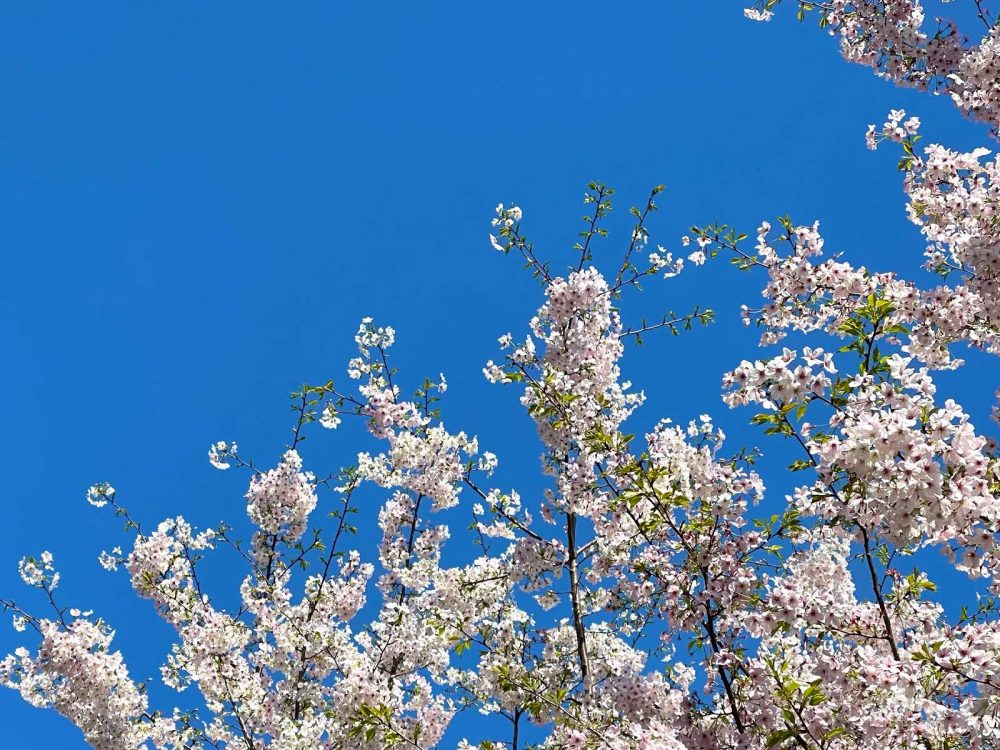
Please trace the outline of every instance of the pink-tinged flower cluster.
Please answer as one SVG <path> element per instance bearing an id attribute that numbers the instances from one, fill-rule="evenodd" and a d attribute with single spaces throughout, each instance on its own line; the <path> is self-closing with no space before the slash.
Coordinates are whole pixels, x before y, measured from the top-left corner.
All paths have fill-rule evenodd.
<path id="1" fill-rule="evenodd" d="M 148 535 L 137 535 L 133 550 L 128 557 L 125 564 L 134 588 L 139 595 L 151 599 L 158 609 L 169 622 L 177 624 L 191 619 L 203 603 L 194 576 L 194 555 L 211 548 L 215 535 L 211 530 L 196 534 L 190 525 L 181 517 L 162 521 L 155 531 Z"/>
<path id="2" fill-rule="evenodd" d="M 964 363 L 951 351 L 951 345 L 958 341 L 993 351 L 1000 340 L 1000 330 L 991 318 L 993 302 L 970 285 L 954 287 L 940 286 L 927 291 L 890 273 L 876 273 L 834 258 L 822 259 L 824 242 L 817 225 L 793 227 L 790 223 L 776 240 L 770 222 L 763 222 L 757 232 L 757 243 L 753 254 L 737 247 L 741 263 L 765 268 L 769 279 L 761 294 L 768 302 L 758 309 L 744 308 L 744 323 L 755 322 L 764 328 L 761 344 L 776 344 L 793 331 L 802 332 L 824 331 L 839 338 L 849 338 L 859 310 L 871 299 L 877 299 L 881 305 L 863 325 L 876 325 L 889 344 L 899 344 L 904 351 L 932 368 L 954 368 Z"/>
<path id="3" fill-rule="evenodd" d="M 948 75 L 949 82 L 948 89 L 955 104 L 974 119 L 990 123 L 995 133 L 1000 129 L 1000 27 L 995 23 L 980 43 L 966 50 L 955 70 Z"/>
<path id="4" fill-rule="evenodd" d="M 627 394 L 628 383 L 620 383 L 619 360 L 623 351 L 620 319 L 613 309 L 608 284 L 595 267 L 572 272 L 566 279 L 556 278 L 546 289 L 546 301 L 531 323 L 532 333 L 545 348 L 541 359 L 534 358 L 534 344 L 527 344 L 524 351 L 516 351 L 513 356 L 515 363 L 536 365 L 538 387 L 531 385 L 526 390 L 522 402 L 535 417 L 543 443 L 558 453 L 566 453 L 583 443 L 585 433 L 598 426 L 608 431 L 614 431 L 643 399 L 639 394 Z"/>
<path id="5" fill-rule="evenodd" d="M 248 515 L 261 534 L 281 538 L 290 544 L 299 541 L 306 529 L 309 517 L 316 505 L 315 478 L 310 472 L 302 472 L 302 461 L 296 450 L 288 450 L 276 468 L 254 476 L 246 494 Z"/>
<path id="6" fill-rule="evenodd" d="M 748 626 L 762 640 L 756 654 L 746 664 L 747 679 L 738 686 L 746 692 L 747 705 L 770 737 L 795 735 L 800 731 L 812 737 L 838 738 L 833 747 L 869 748 L 962 743 L 975 738 L 974 746 L 989 747 L 998 737 L 998 724 L 991 706 L 996 700 L 988 663 L 995 648 L 994 627 L 976 624 L 955 626 L 944 625 L 942 606 L 921 599 L 921 592 L 935 588 L 923 574 L 904 575 L 890 571 L 890 589 L 875 602 L 860 599 L 851 575 L 852 541 L 848 535 L 828 529 L 815 535 L 789 560 L 786 573 L 770 581 L 762 607 L 750 617 Z M 975 647 L 965 637 L 977 639 Z"/>
<path id="7" fill-rule="evenodd" d="M 996 22 L 988 22 L 988 12 L 983 3 L 977 2 L 981 19 L 987 21 L 988 29 L 984 37 L 966 37 L 954 21 L 935 16 L 928 17 L 922 3 L 917 0 L 830 0 L 823 3 L 797 2 L 800 12 L 817 10 L 827 31 L 839 39 L 841 52 L 846 60 L 872 68 L 877 74 L 900 85 L 949 94 L 956 106 L 973 119 L 988 123 L 996 135 L 1000 128 L 1000 64 L 998 60 L 1000 34 Z M 772 8 L 783 0 L 760 0 L 744 14 L 752 20 L 769 21 L 773 16 Z"/>
<path id="8" fill-rule="evenodd" d="M 848 519 L 904 548 L 929 542 L 955 541 L 961 549 L 979 549 L 982 531 L 1000 520 L 1000 501 L 994 495 L 998 464 L 988 452 L 988 440 L 977 434 L 963 409 L 950 399 L 939 407 L 933 399 L 936 389 L 926 368 L 913 369 L 911 358 L 887 354 L 879 371 L 831 381 L 836 370 L 824 352 L 807 351 L 801 365 L 795 366 L 796 352 L 789 351 L 767 362 L 745 363 L 725 377 L 729 405 L 760 404 L 767 411 L 759 421 L 777 425 L 782 433 L 797 436 L 817 474 L 817 482 L 796 492 L 798 510 L 830 520 Z M 826 423 L 821 429 L 812 423 L 793 424 L 794 413 L 820 408 L 827 411 Z M 984 546 L 991 561 L 995 555 L 992 541 Z M 822 362 L 825 368 L 817 375 L 811 368 Z"/>
<path id="9" fill-rule="evenodd" d="M 901 163 L 904 169 L 904 188 L 909 200 L 907 209 L 910 219 L 919 226 L 928 241 L 926 267 L 945 277 L 958 277 L 959 284 L 952 287 L 941 286 L 930 293 L 938 318 L 961 318 L 961 334 L 953 334 L 972 344 L 995 352 L 1000 344 L 1000 157 L 984 161 L 990 150 L 981 147 L 965 154 L 936 144 L 919 150 L 916 145 L 919 139 L 916 126 L 902 129 L 895 125 L 905 114 L 901 111 L 894 111 L 879 133 L 871 129 L 873 144 L 888 139 L 901 141 L 907 154 Z"/>
<path id="10" fill-rule="evenodd" d="M 135 750 L 144 744 L 149 735 L 149 725 L 143 720 L 147 712 L 147 698 L 130 677 L 120 652 L 109 649 L 114 633 L 102 623 L 78 618 L 64 626 L 55 621 L 43 620 L 40 624 L 41 643 L 35 657 L 22 647 L 0 662 L 0 682 L 19 691 L 23 698 L 34 706 L 54 709 L 79 727 L 88 743 L 96 750 Z"/>
<path id="11" fill-rule="evenodd" d="M 359 471 L 363 477 L 386 488 L 403 487 L 416 494 L 432 498 L 436 509 L 452 507 L 458 502 L 459 483 L 464 473 L 464 459 L 478 453 L 478 442 L 461 432 L 454 435 L 446 431 L 443 425 L 434 425 L 418 432 L 403 431 L 392 433 L 389 439 L 391 447 L 388 452 L 373 457 L 369 454 L 359 454 Z"/>
<path id="12" fill-rule="evenodd" d="M 782 405 L 824 395 L 832 384 L 831 376 L 836 376 L 837 370 L 831 354 L 821 349 L 813 349 L 805 347 L 800 360 L 797 352 L 785 348 L 781 354 L 765 361 L 760 360 L 753 362 L 745 360 L 734 370 L 723 376 L 723 387 L 731 390 L 724 395 L 724 402 L 732 407 L 754 403 L 760 403 L 768 409 L 775 409 Z"/>

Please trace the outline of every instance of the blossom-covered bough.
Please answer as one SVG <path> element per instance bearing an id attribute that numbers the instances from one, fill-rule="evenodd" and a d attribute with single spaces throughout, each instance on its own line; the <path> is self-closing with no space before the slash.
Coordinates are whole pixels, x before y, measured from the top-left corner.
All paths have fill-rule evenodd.
<path id="1" fill-rule="evenodd" d="M 786 4 L 795 6 L 800 20 L 813 13 L 818 14 L 821 26 L 838 38 L 843 55 L 847 60 L 871 67 L 880 75 L 900 85 L 948 94 L 960 109 L 974 119 L 985 122 L 996 135 L 1000 128 L 1000 27 L 986 0 L 929 0 L 938 7 L 930 12 L 920 0 L 829 0 L 822 2 L 807 0 L 757 0 L 745 12 L 748 18 L 763 21 L 771 20 L 777 7 Z M 933 11 L 947 12 L 949 4 L 967 4 L 974 9 L 975 28 L 961 30 L 955 21 L 938 16 Z"/>
<path id="2" fill-rule="evenodd" d="M 932 288 L 825 256 L 818 225 L 761 224 L 755 239 L 722 226 L 693 227 L 679 255 L 649 245 L 648 221 L 662 186 L 638 209 L 625 251 L 606 272 L 602 243 L 614 191 L 596 182 L 587 187 L 588 215 L 570 267 L 555 269 L 525 236 L 521 208 L 498 205 L 490 241 L 496 251 L 521 257 L 543 287 L 544 300 L 525 335 L 500 337 L 503 356 L 483 369 L 489 381 L 515 387 L 539 434 L 547 489 L 539 499 L 491 484 L 498 458 L 441 421 L 442 375 L 406 397 L 390 360 L 394 329 L 363 319 L 348 370 L 356 390 L 323 383 L 293 393 L 294 437 L 277 466 L 263 471 L 227 441 L 210 446 L 211 465 L 247 471 L 246 509 L 255 534 L 245 545 L 227 525 L 198 531 L 180 516 L 150 528 L 131 516 L 108 483 L 92 486 L 87 500 L 124 518 L 133 546 L 102 554 L 104 568 L 123 571 L 177 634 L 160 672 L 166 686 L 199 691 L 198 710 L 153 708 L 145 689 L 131 678 L 106 621 L 61 605 L 52 554 L 21 560 L 21 575 L 54 613 L 44 617 L 5 599 L 16 629 L 36 633 L 36 649 L 21 648 L 0 663 L 0 679 L 36 706 L 53 708 L 76 724 L 93 748 L 345 749 L 461 747 L 639 750 L 800 748 L 806 750 L 997 748 L 1000 744 L 1000 471 L 995 447 L 955 400 L 938 398 L 932 372 L 961 366 L 962 344 L 996 355 L 1000 342 L 998 162 L 936 146 L 919 149 L 919 120 L 896 110 L 868 143 L 899 142 L 909 214 L 928 239 L 927 267 L 943 278 Z M 658 329 L 677 332 L 712 319 L 710 310 L 631 322 L 624 295 L 655 276 L 672 276 L 721 255 L 764 279 L 764 306 L 743 312 L 773 351 L 756 361 L 735 362 L 723 381 L 724 401 L 751 410 L 764 434 L 794 446 L 797 487 L 785 501 L 764 497 L 755 451 L 733 449 L 708 415 L 685 426 L 664 419 L 641 438 L 627 433 L 628 420 L 645 400 L 621 376 L 625 347 Z M 989 78 L 988 49 L 962 47 L 951 24 L 928 36 L 916 3 L 808 3 L 842 39 L 845 52 L 901 82 L 944 87 L 973 115 L 996 127 L 996 77 Z M 298 448 L 313 423 L 332 429 L 351 416 L 362 420 L 383 448 L 358 454 L 355 466 L 323 477 L 305 469 Z M 236 609 L 217 608 L 199 580 L 199 563 L 209 554 L 233 554 L 246 568 Z M 936 584 L 917 564 L 936 552 L 972 580 L 978 598 L 953 612 L 928 596 Z M 378 550 L 352 550 L 354 495 L 365 484 L 382 494 Z M 472 531 L 451 544 L 476 544 L 471 562 L 448 565 L 442 553 L 451 531 L 441 519 L 458 511 L 471 515 Z M 455 714 L 469 709 L 482 716 L 449 732 Z M 320 503 L 333 523 L 309 530 Z M 790 332 L 811 345 L 777 351 Z M 767 2 L 750 15 L 765 17 L 777 3 Z"/>

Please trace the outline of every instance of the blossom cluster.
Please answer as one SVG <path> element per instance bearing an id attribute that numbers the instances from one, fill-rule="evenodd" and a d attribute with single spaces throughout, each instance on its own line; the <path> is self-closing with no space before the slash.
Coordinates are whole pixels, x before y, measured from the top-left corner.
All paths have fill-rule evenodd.
<path id="1" fill-rule="evenodd" d="M 960 31 L 955 21 L 928 15 L 920 0 L 831 0 L 821 3 L 809 3 L 798 0 L 800 14 L 817 9 L 821 15 L 821 25 L 838 38 L 841 52 L 846 60 L 872 68 L 877 74 L 900 85 L 947 93 L 958 107 L 970 117 L 989 124 L 995 134 L 1000 133 L 1000 28 L 981 2 L 977 2 L 980 18 L 988 26 L 984 36 L 970 39 Z M 747 17 L 758 22 L 773 19 L 773 9 L 783 0 L 760 0 L 744 12 Z"/>

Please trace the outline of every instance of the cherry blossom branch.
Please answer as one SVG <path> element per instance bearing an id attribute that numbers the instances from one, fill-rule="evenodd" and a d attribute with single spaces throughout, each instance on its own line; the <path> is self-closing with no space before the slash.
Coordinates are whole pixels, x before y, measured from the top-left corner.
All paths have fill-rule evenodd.
<path id="1" fill-rule="evenodd" d="M 25 623 L 29 624 L 37 633 L 41 634 L 41 629 L 39 625 L 39 620 L 35 617 L 19 607 L 14 601 L 4 598 L 0 598 L 0 604 L 4 612 L 11 611 L 23 619 Z"/>
<path id="2" fill-rule="evenodd" d="M 900 661 L 900 655 L 898 651 L 891 621 L 882 592 L 872 556 L 868 531 L 859 523 L 858 528 L 862 535 L 864 555 L 869 573 L 873 591 L 876 598 L 886 632 L 885 638 L 888 643 L 895 661 Z"/>
<path id="3" fill-rule="evenodd" d="M 573 625 L 576 637 L 578 661 L 581 672 L 581 678 L 585 694 L 589 696 L 591 691 L 590 668 L 586 634 L 581 613 L 581 604 L 579 600 L 579 582 L 576 539 L 577 527 L 577 517 L 575 513 L 566 513 L 567 553 Z"/>
<path id="4" fill-rule="evenodd" d="M 621 338 L 632 336 L 640 336 L 644 333 L 667 327 L 676 335 L 680 326 L 689 331 L 694 321 L 699 321 L 703 324 L 710 322 L 714 316 L 713 310 L 700 310 L 696 308 L 694 312 L 683 316 L 669 318 L 665 316 L 661 322 L 654 324 L 644 324 L 636 328 L 631 326 L 616 334 Z"/>
<path id="5" fill-rule="evenodd" d="M 615 191 L 600 183 L 592 182 L 588 185 L 589 189 L 595 191 L 596 195 L 586 194 L 585 202 L 594 202 L 594 210 L 589 220 L 589 228 L 579 234 L 584 238 L 583 244 L 577 243 L 574 248 L 580 251 L 580 258 L 576 270 L 581 271 L 587 261 L 592 259 L 589 249 L 591 240 L 595 234 L 603 234 L 605 231 L 597 228 L 598 221 L 605 216 L 611 209 L 610 195 Z"/>
<path id="6" fill-rule="evenodd" d="M 631 266 L 631 258 L 640 241 L 645 239 L 647 233 L 644 224 L 649 214 L 658 209 L 653 199 L 666 188 L 663 184 L 653 188 L 641 213 L 637 213 L 636 209 L 632 208 L 632 213 L 637 216 L 638 221 L 632 232 L 629 245 L 627 249 L 621 266 L 612 285 L 612 289 L 618 289 L 621 285 L 625 274 Z"/>

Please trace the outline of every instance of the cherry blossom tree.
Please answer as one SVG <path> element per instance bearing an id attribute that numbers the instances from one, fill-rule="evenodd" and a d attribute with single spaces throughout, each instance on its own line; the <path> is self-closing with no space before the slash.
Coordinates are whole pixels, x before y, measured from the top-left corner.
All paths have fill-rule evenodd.
<path id="1" fill-rule="evenodd" d="M 305 386 L 293 395 L 294 436 L 276 467 L 260 468 L 231 441 L 211 445 L 208 459 L 217 469 L 247 472 L 246 511 L 255 533 L 243 544 L 228 525 L 198 530 L 178 515 L 153 526 L 133 517 L 111 484 L 93 485 L 86 500 L 125 521 L 132 547 L 102 553 L 100 565 L 123 574 L 177 634 L 160 670 L 165 686 L 201 695 L 197 709 L 154 707 L 114 647 L 111 623 L 61 604 L 60 577 L 50 552 L 20 561 L 21 578 L 40 593 L 47 615 L 3 599 L 15 628 L 36 638 L 0 662 L 0 680 L 30 703 L 67 716 L 96 750 L 148 748 L 425 748 L 661 750 L 735 748 L 975 750 L 1000 747 L 1000 470 L 996 447 L 954 399 L 937 397 L 934 372 L 961 367 L 963 346 L 997 354 L 1000 347 L 1000 159 L 920 144 L 920 120 L 894 110 L 882 126 L 868 128 L 869 146 L 897 143 L 908 214 L 926 238 L 926 267 L 940 278 L 930 285 L 826 255 L 818 224 L 762 223 L 751 236 L 722 225 L 694 226 L 673 251 L 651 242 L 648 225 L 664 187 L 631 211 L 635 222 L 617 258 L 605 246 L 614 190 L 595 181 L 586 190 L 587 215 L 569 268 L 555 266 L 528 238 L 521 207 L 497 205 L 489 242 L 500 253 L 520 258 L 540 284 L 544 300 L 524 332 L 499 337 L 500 354 L 483 368 L 490 382 L 515 388 L 539 436 L 547 491 L 537 500 L 492 483 L 499 457 L 442 421 L 445 378 L 427 379 L 409 396 L 391 359 L 394 329 L 363 319 L 346 381 Z M 625 349 L 660 330 L 676 332 L 712 321 L 709 309 L 633 321 L 627 299 L 644 282 L 723 259 L 761 279 L 764 303 L 743 313 L 768 349 L 759 360 L 735 362 L 721 383 L 725 405 L 743 410 L 766 438 L 794 446 L 795 489 L 774 514 L 761 512 L 765 489 L 754 451 L 731 447 L 708 414 L 685 426 L 664 419 L 644 436 L 628 434 L 629 419 L 645 400 L 621 375 Z M 797 3 L 838 37 L 845 56 L 898 83 L 948 93 L 963 112 L 997 130 L 1000 114 L 997 23 L 982 3 L 975 6 L 988 31 L 973 45 L 947 20 L 929 31 L 919 2 Z M 298 449 L 309 431 L 361 419 L 382 449 L 358 453 L 355 465 L 326 475 L 304 466 Z M 246 567 L 235 610 L 215 605 L 198 574 L 207 555 L 234 555 Z M 936 587 L 923 562 L 936 553 L 973 582 L 978 596 L 955 612 L 927 597 Z M 382 493 L 377 550 L 352 549 L 356 490 L 367 484 Z M 440 519 L 458 510 L 471 521 L 471 532 L 450 543 L 474 545 L 471 563 L 447 564 L 442 552 L 453 533 Z M 447 732 L 454 715 L 469 709 L 482 714 L 474 737 Z M 326 529 L 312 531 L 322 489 L 336 499 Z M 766 0 L 746 13 L 767 20 L 781 2 Z M 810 344 L 785 349 L 789 334 Z"/>

